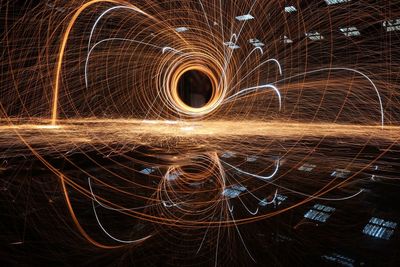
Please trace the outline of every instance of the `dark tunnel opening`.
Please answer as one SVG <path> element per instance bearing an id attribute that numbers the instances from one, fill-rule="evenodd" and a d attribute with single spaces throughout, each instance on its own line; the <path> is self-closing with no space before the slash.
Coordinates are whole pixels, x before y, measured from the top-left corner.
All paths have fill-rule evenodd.
<path id="1" fill-rule="evenodd" d="M 200 108 L 206 105 L 211 99 L 213 91 L 213 88 L 211 80 L 208 75 L 201 71 L 197 70 L 189 70 L 184 73 L 179 79 L 178 84 L 178 94 L 181 100 L 187 105 L 193 108 Z"/>

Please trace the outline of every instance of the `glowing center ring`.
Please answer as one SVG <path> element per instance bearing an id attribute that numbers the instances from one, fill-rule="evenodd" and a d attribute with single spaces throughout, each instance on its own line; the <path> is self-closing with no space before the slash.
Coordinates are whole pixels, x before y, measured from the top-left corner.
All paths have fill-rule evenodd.
<path id="1" fill-rule="evenodd" d="M 226 75 L 224 75 L 223 67 L 210 57 L 206 55 L 199 55 L 193 56 L 187 57 L 182 57 L 169 66 L 168 71 L 166 72 L 164 84 L 166 90 L 164 90 L 168 99 L 168 104 L 180 115 L 184 115 L 192 117 L 208 115 L 218 108 L 225 98 L 226 92 Z M 205 105 L 201 107 L 192 107 L 185 103 L 181 98 L 179 94 L 179 82 L 182 76 L 189 71 L 198 71 L 206 75 L 210 79 L 212 87 L 212 92 L 211 97 Z M 190 61 L 193 57 L 201 58 L 202 60 Z"/>

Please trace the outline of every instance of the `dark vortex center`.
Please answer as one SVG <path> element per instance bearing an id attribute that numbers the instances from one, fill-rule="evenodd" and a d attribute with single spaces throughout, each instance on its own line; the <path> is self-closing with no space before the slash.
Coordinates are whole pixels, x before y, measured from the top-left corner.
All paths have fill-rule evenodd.
<path id="1" fill-rule="evenodd" d="M 179 78 L 178 85 L 178 94 L 181 100 L 187 105 L 193 108 L 200 108 L 206 105 L 210 100 L 212 96 L 213 87 L 210 79 L 208 75 L 201 71 L 197 70 L 189 70 L 182 74 L 183 75 Z"/>

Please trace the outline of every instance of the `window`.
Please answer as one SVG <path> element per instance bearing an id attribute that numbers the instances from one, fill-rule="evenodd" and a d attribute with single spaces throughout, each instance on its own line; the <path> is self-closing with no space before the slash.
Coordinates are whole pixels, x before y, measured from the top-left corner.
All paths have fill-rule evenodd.
<path id="1" fill-rule="evenodd" d="M 223 195 L 228 198 L 233 198 L 238 197 L 241 193 L 241 191 L 231 189 L 227 188 L 229 189 L 224 189 L 222 193 L 222 195 Z"/>
<path id="2" fill-rule="evenodd" d="M 392 236 L 397 225 L 397 223 L 390 221 L 386 221 L 382 219 L 374 217 L 372 217 L 369 221 L 369 222 L 364 228 L 362 232 L 367 235 L 369 235 L 373 237 L 379 238 L 387 240 Z"/>
<path id="3" fill-rule="evenodd" d="M 246 187 L 239 185 L 233 185 L 229 188 L 225 188 L 221 194 L 228 198 L 233 198 L 238 197 L 241 193 L 246 191 L 247 189 Z"/>
<path id="4" fill-rule="evenodd" d="M 319 204 L 315 204 L 312 209 L 311 209 L 304 214 L 304 217 L 309 219 L 321 222 L 326 222 L 326 221 L 335 210 L 335 208 Z"/>
<path id="5" fill-rule="evenodd" d="M 297 169 L 300 171 L 311 172 L 316 166 L 316 165 L 306 163 L 304 164 Z"/>
<path id="6" fill-rule="evenodd" d="M 329 254 L 321 256 L 321 258 L 332 262 L 340 264 L 342 266 L 350 267 L 354 266 L 355 260 L 345 256 L 341 255 L 337 253 L 332 253 L 330 254 Z"/>
<path id="7" fill-rule="evenodd" d="M 154 172 L 155 169 L 153 168 L 146 168 L 142 170 L 141 169 L 140 173 L 147 174 L 148 175 Z"/>
<path id="8" fill-rule="evenodd" d="M 350 175 L 350 171 L 346 169 L 338 169 L 334 170 L 331 174 L 331 176 L 337 178 L 341 178 L 345 179 L 346 178 Z"/>
<path id="9" fill-rule="evenodd" d="M 290 13 L 296 12 L 298 10 L 293 6 L 286 6 L 285 8 L 285 12 Z"/>
<path id="10" fill-rule="evenodd" d="M 241 185 L 232 185 L 231 188 L 235 190 L 243 192 L 247 190 L 247 188 Z"/>
<path id="11" fill-rule="evenodd" d="M 259 203 L 260 206 L 264 207 L 268 205 L 269 204 L 274 204 L 275 207 L 279 206 L 281 203 L 287 199 L 287 196 L 279 194 L 277 194 L 275 195 L 273 200 L 269 201 L 268 200 L 267 198 L 262 199 Z"/>
<path id="12" fill-rule="evenodd" d="M 175 171 L 173 172 L 171 172 L 166 175 L 166 179 L 169 181 L 172 181 L 178 178 L 180 174 L 179 172 Z"/>
<path id="13" fill-rule="evenodd" d="M 231 158 L 235 157 L 235 153 L 230 151 L 227 151 L 223 153 L 221 157 L 226 158 Z M 228 46 L 232 44 L 233 46 L 235 44 L 231 42 L 227 42 L 227 43 L 223 43 Z M 230 44 L 226 44 L 228 43 L 232 43 Z"/>
<path id="14" fill-rule="evenodd" d="M 184 32 L 190 30 L 186 27 L 179 27 L 175 29 L 177 33 L 178 32 L 179 33 Z"/>
<path id="15" fill-rule="evenodd" d="M 255 39 L 250 39 L 249 42 L 250 43 L 254 46 L 257 47 L 261 47 L 265 45 L 265 44 L 260 41 L 260 40 L 253 38 Z"/>
<path id="16" fill-rule="evenodd" d="M 258 158 L 257 156 L 247 156 L 246 159 L 247 162 L 256 162 Z"/>
<path id="17" fill-rule="evenodd" d="M 388 32 L 393 31 L 400 31 L 400 19 L 396 19 L 394 20 L 384 21 L 383 23 L 383 27 L 386 28 L 387 33 Z"/>
<path id="18" fill-rule="evenodd" d="M 346 3 L 352 1 L 350 0 L 325 0 L 326 4 L 328 5 L 332 5 L 342 3 Z"/>
<path id="19" fill-rule="evenodd" d="M 227 46 L 231 49 L 239 49 L 240 47 L 240 46 L 235 44 L 236 45 Z"/>
<path id="20" fill-rule="evenodd" d="M 288 198 L 287 197 L 287 196 L 279 194 L 277 194 L 275 200 L 276 204 L 279 205 Z"/>
<path id="21" fill-rule="evenodd" d="M 269 203 L 269 201 L 265 198 L 263 199 L 259 202 L 259 203 L 260 206 L 264 207 L 268 205 Z"/>
<path id="22" fill-rule="evenodd" d="M 290 39 L 285 35 L 284 34 L 283 41 L 286 45 L 287 44 L 293 43 L 294 42 Z"/>
<path id="23" fill-rule="evenodd" d="M 355 36 L 359 36 L 361 35 L 357 28 L 355 27 L 347 27 L 343 28 L 340 28 L 340 30 L 344 35 L 348 37 Z"/>
<path id="24" fill-rule="evenodd" d="M 325 38 L 318 32 L 316 31 L 313 32 L 305 33 L 306 37 L 307 37 L 311 40 L 315 41 L 317 40 L 321 40 Z"/>
<path id="25" fill-rule="evenodd" d="M 252 15 L 248 14 L 244 15 L 238 16 L 235 18 L 239 21 L 243 21 L 255 19 L 254 18 Z"/>

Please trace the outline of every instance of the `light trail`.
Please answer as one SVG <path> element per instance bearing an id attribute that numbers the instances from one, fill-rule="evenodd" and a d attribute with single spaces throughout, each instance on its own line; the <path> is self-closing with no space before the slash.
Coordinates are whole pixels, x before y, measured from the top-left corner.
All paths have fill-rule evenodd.
<path id="1" fill-rule="evenodd" d="M 171 250 L 177 246 L 204 258 L 204 251 L 212 251 L 215 266 L 224 261 L 226 243 L 220 240 L 236 235 L 252 261 L 256 261 L 246 243 L 246 235 L 242 233 L 242 225 L 263 221 L 316 200 L 337 203 L 354 200 L 367 192 L 360 176 L 398 144 L 400 137 L 400 105 L 397 79 L 399 66 L 390 45 L 377 54 L 369 50 L 360 52 L 353 63 L 346 54 L 336 56 L 336 50 L 358 47 L 356 41 L 325 35 L 320 41 L 308 40 L 303 28 L 290 24 L 292 20 L 278 1 L 215 1 L 197 0 L 157 2 L 147 1 L 133 4 L 124 0 L 56 1 L 53 6 L 65 7 L 68 12 L 60 13 L 39 7 L 29 12 L 32 19 L 8 28 L 4 38 L 7 61 L 0 64 L 8 77 L 2 86 L 0 133 L 1 159 L 22 158 L 27 161 L 32 155 L 57 177 L 72 221 L 84 239 L 93 245 L 106 250 L 150 242 L 150 237 L 170 239 Z M 190 71 L 200 72 L 210 83 L 210 97 L 199 107 L 187 103 L 182 95 L 182 77 Z M 107 229 L 112 218 L 99 216 L 96 206 L 126 219 L 126 229 L 117 228 L 116 233 Z M 136 221 L 150 225 L 151 233 L 140 239 L 120 239 L 119 236 L 128 236 Z M 338 6 L 329 7 L 327 32 L 331 33 L 343 26 L 342 21 L 357 22 L 345 17 L 330 18 Z M 327 25 L 299 9 L 297 18 L 302 20 L 299 25 L 324 29 Z M 299 175 L 301 164 L 311 163 L 316 169 L 316 175 Z M 331 168 L 342 168 L 349 171 L 349 176 L 339 178 L 331 175 Z M 380 150 L 369 159 L 365 154 L 372 144 Z M 85 217 L 86 204 L 90 204 L 94 217 Z M 280 205 L 279 198 L 284 195 L 292 202 Z M 329 54 L 316 61 L 312 53 Z M 257 47 L 249 40 L 262 40 L 262 47 Z M 354 154 L 346 155 L 348 147 L 356 147 Z M 251 20 L 239 20 L 243 14 L 250 16 Z M 289 45 L 281 36 L 293 38 Z M 184 243 L 193 231 L 196 237 Z M 29 30 L 34 42 L 25 38 Z M 316 166 L 329 165 L 329 171 Z M 326 144 L 338 150 L 329 151 Z"/>
<path id="2" fill-rule="evenodd" d="M 88 183 L 92 197 L 92 207 L 94 215 L 99 226 L 105 234 L 113 240 L 124 244 L 137 244 L 142 242 L 152 237 L 150 236 L 152 235 L 135 240 L 122 240 L 113 236 L 105 229 L 98 216 L 95 205 L 95 202 L 99 204 L 101 206 L 107 209 L 111 210 L 118 211 L 118 209 L 114 209 L 105 205 L 102 204 L 97 200 L 93 191 L 90 178 L 88 178 Z"/>

